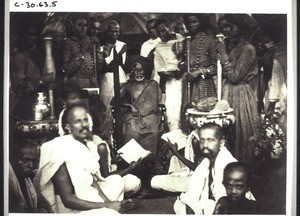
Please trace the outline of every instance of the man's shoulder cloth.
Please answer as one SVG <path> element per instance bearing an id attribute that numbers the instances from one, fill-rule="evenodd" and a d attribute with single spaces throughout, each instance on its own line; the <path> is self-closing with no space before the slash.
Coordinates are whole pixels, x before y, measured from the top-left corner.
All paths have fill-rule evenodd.
<path id="1" fill-rule="evenodd" d="M 123 55 L 126 51 L 127 53 L 128 48 L 127 44 L 124 43 L 123 46 L 118 54 L 121 55 Z"/>

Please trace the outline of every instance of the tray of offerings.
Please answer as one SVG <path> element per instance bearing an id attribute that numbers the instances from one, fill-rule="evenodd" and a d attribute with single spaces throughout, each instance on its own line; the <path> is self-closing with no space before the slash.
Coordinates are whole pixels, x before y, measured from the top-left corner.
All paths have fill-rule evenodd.
<path id="1" fill-rule="evenodd" d="M 233 109 L 231 108 L 228 109 L 224 111 L 220 110 L 214 110 L 207 112 L 198 111 L 198 110 L 194 108 L 189 108 L 191 109 L 187 109 L 187 113 L 190 114 L 195 115 L 199 115 L 203 116 L 204 115 L 210 117 L 214 117 L 225 116 L 223 115 L 228 114 L 233 113 Z"/>
<path id="2" fill-rule="evenodd" d="M 194 103 L 194 107 L 187 109 L 186 114 L 190 122 L 194 127 L 198 128 L 202 126 L 204 124 L 209 122 L 213 122 L 222 126 L 222 127 L 226 127 L 233 124 L 235 120 L 235 118 L 233 114 L 233 110 L 234 109 L 230 108 L 228 101 L 222 100 L 218 102 L 216 98 L 212 97 L 211 98 L 207 98 L 199 100 L 195 105 Z"/>

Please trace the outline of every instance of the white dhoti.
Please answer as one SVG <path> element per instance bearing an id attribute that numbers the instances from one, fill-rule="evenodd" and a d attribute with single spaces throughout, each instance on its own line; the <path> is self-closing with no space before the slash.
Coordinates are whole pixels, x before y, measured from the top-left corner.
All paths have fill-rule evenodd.
<path id="1" fill-rule="evenodd" d="M 107 108 L 111 107 L 110 106 L 111 101 L 114 95 L 114 82 L 113 73 L 111 72 L 107 72 L 109 73 L 105 73 L 101 78 L 100 85 L 101 92 L 100 90 L 100 99 L 106 107 Z M 120 85 L 121 85 L 127 81 L 127 78 L 125 73 L 123 70 L 119 70 L 119 81 Z"/>
<path id="2" fill-rule="evenodd" d="M 136 176 L 131 174 L 128 174 L 124 176 L 123 175 L 122 179 L 124 187 L 124 193 L 130 192 L 132 193 L 136 193 L 141 187 L 141 180 L 137 177 Z M 111 164 L 111 153 L 110 148 L 107 142 L 103 140 L 99 137 L 94 135 L 93 137 L 94 139 L 94 144 L 90 146 L 90 150 L 92 151 L 95 156 L 95 157 L 99 158 L 98 160 L 98 162 L 100 158 L 98 154 L 97 145 L 101 143 L 104 143 L 106 146 L 107 152 L 107 156 L 109 172 L 112 172 L 117 170 L 117 166 L 115 164 Z M 111 176 L 109 176 L 105 179 L 107 179 Z"/>
<path id="3" fill-rule="evenodd" d="M 154 176 L 151 180 L 151 187 L 158 190 L 163 190 L 171 192 L 185 192 L 188 190 L 190 179 L 191 176 L 181 176 L 163 175 L 156 175 L 158 176 Z"/>
<path id="4" fill-rule="evenodd" d="M 124 192 L 126 193 L 128 192 L 135 193 L 139 191 L 141 187 L 141 180 L 137 177 L 136 176 L 131 174 L 128 174 L 122 177 L 124 184 Z"/>
<path id="5" fill-rule="evenodd" d="M 168 175 L 160 175 L 154 176 L 151 180 L 151 187 L 155 189 L 161 190 L 165 190 L 171 192 L 185 192 L 188 190 L 191 176 L 193 172 L 175 156 L 173 156 L 170 161 L 169 172 L 168 170 Z M 178 146 L 178 150 L 184 148 L 184 157 L 190 161 L 194 163 L 194 153 L 192 145 L 192 140 L 195 138 L 199 140 L 198 134 L 195 130 L 191 132 L 187 138 L 184 138 L 184 136 L 180 130 L 176 131 L 175 130 L 165 134 L 164 135 L 166 138 L 163 139 L 175 140 L 172 142 L 176 142 Z"/>
<path id="6" fill-rule="evenodd" d="M 166 108 L 166 112 L 168 123 L 169 129 L 170 131 L 174 130 L 179 129 L 180 123 L 180 113 L 181 109 L 182 93 L 182 79 L 178 80 L 174 78 L 173 79 L 166 81 L 166 99 L 165 104 Z"/>

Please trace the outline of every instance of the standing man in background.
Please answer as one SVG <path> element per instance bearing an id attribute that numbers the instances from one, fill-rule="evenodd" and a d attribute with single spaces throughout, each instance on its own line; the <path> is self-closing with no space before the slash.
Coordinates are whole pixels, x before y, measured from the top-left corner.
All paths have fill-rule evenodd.
<path id="1" fill-rule="evenodd" d="M 190 73 L 186 73 L 184 78 L 184 82 L 191 82 L 191 91 L 190 93 L 192 102 L 197 103 L 198 100 L 209 97 L 217 97 L 216 90 L 213 78 L 217 73 L 217 63 L 215 57 L 216 56 L 215 49 L 215 39 L 209 35 L 208 35 L 207 31 L 210 27 L 209 15 L 203 14 L 189 14 L 184 16 L 184 19 L 191 37 L 190 60 L 189 64 L 191 69 Z M 187 99 L 186 97 L 183 99 Z"/>
<path id="2" fill-rule="evenodd" d="M 149 74 L 145 74 L 145 78 L 148 79 L 153 78 L 154 61 L 154 57 L 155 49 L 157 45 L 161 40 L 158 36 L 156 30 L 154 26 L 156 19 L 150 19 L 149 21 L 148 19 L 146 26 L 148 34 L 150 37 L 150 39 L 149 39 L 142 44 L 141 48 L 140 55 L 148 59 L 148 60 L 151 65 L 151 69 Z"/>
<path id="3" fill-rule="evenodd" d="M 106 65 L 104 73 L 101 79 L 101 93 L 100 97 L 106 108 L 109 108 L 112 98 L 114 95 L 114 78 L 113 74 L 115 70 L 119 72 L 119 80 L 120 84 L 125 83 L 127 79 L 124 69 L 123 70 L 126 59 L 126 53 L 128 49 L 127 45 L 123 42 L 118 40 L 120 33 L 120 26 L 117 21 L 111 20 L 106 25 L 106 30 L 107 30 L 106 34 L 107 38 L 103 48 L 104 48 L 105 62 Z"/>
<path id="4" fill-rule="evenodd" d="M 170 131 L 174 130 L 179 129 L 180 119 L 180 112 L 182 93 L 182 74 L 178 68 L 180 62 L 179 58 L 180 52 L 179 48 L 181 43 L 185 38 L 179 34 L 175 34 L 171 32 L 166 19 L 158 19 L 155 23 L 155 27 L 158 35 L 161 40 L 157 45 L 156 48 L 154 60 L 154 80 L 159 83 L 163 94 L 162 100 L 162 104 L 165 104 L 166 108 L 166 112 L 168 120 L 168 124 Z M 174 98 L 176 98 L 176 102 L 175 103 Z"/>
<path id="5" fill-rule="evenodd" d="M 98 71 L 95 70 L 95 68 L 100 69 L 100 62 L 96 60 L 95 47 L 99 42 L 93 40 L 87 35 L 88 25 L 88 19 L 86 15 L 81 13 L 74 13 L 72 19 L 71 25 L 72 27 L 73 35 L 65 40 L 63 52 L 63 69 L 66 74 L 67 83 L 70 84 L 79 86 L 81 88 L 98 88 L 99 86 L 97 81 Z"/>

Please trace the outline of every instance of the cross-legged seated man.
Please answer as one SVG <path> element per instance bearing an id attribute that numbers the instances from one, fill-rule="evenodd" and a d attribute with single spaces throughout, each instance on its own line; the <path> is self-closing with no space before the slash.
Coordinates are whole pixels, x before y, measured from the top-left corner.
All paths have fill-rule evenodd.
<path id="1" fill-rule="evenodd" d="M 213 213 L 216 202 L 219 198 L 226 195 L 226 190 L 223 184 L 223 172 L 227 164 L 237 161 L 230 153 L 225 146 L 224 133 L 220 125 L 213 123 L 205 123 L 199 130 L 199 136 L 200 140 L 197 151 L 203 159 L 197 167 L 191 177 L 188 190 L 187 192 L 181 194 L 179 198 L 175 201 L 174 208 L 176 214 L 184 214 L 191 213 L 209 215 Z M 245 195 L 249 199 L 255 199 L 250 192 Z"/>
<path id="2" fill-rule="evenodd" d="M 94 138 L 89 129 L 88 111 L 84 105 L 75 105 L 66 109 L 63 116 L 62 123 L 69 134 L 59 137 L 45 143 L 41 147 L 41 151 L 39 169 L 35 179 L 36 186 L 41 195 L 47 200 L 53 211 L 58 213 L 69 212 L 95 212 L 112 213 L 123 212 L 132 208 L 133 204 L 131 200 L 122 201 L 124 194 L 124 183 L 120 175 L 112 175 L 106 178 L 101 176 L 99 162 L 99 155 L 97 151 L 97 147 L 94 142 Z"/>
<path id="3" fill-rule="evenodd" d="M 162 175 L 158 175 L 154 176 L 151 180 L 151 186 L 153 189 L 169 191 L 170 192 L 187 192 L 191 176 L 193 172 L 196 168 L 199 162 L 198 154 L 195 154 L 194 151 L 195 151 L 194 146 L 199 143 L 199 136 L 197 130 L 193 130 L 186 139 L 185 144 L 182 143 L 178 144 L 177 142 L 173 144 L 169 142 L 165 142 L 167 147 L 174 156 L 171 157 L 169 167 L 168 174 Z M 182 148 L 178 147 L 183 145 L 186 147 Z"/>

